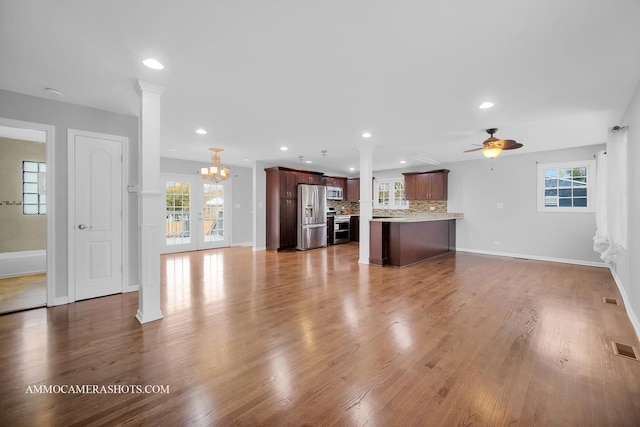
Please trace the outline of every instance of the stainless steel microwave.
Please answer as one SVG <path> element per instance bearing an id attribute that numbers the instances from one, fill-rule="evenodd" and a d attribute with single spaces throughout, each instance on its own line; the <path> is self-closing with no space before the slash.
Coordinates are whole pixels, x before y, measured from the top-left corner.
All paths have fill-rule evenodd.
<path id="1" fill-rule="evenodd" d="M 326 197 L 329 200 L 342 200 L 343 198 L 343 189 L 339 187 L 337 187 L 327 186 Z"/>

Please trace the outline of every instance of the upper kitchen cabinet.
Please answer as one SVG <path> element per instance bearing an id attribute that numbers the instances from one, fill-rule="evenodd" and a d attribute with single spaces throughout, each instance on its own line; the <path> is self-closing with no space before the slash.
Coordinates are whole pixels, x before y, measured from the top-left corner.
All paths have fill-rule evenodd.
<path id="1" fill-rule="evenodd" d="M 324 184 L 328 187 L 335 187 L 340 188 L 344 191 L 345 191 L 346 183 L 346 178 L 325 176 L 324 179 Z"/>
<path id="2" fill-rule="evenodd" d="M 297 199 L 297 191 L 298 177 L 297 172 L 284 170 L 279 170 L 274 173 L 277 175 L 279 183 L 279 188 L 277 192 L 281 199 Z"/>
<path id="3" fill-rule="evenodd" d="M 298 184 L 323 185 L 323 174 L 314 172 L 302 172 L 298 171 L 297 174 L 298 180 Z"/>
<path id="4" fill-rule="evenodd" d="M 448 176 L 449 170 L 443 169 L 427 172 L 419 172 L 403 173 L 405 184 L 405 194 L 406 200 L 447 200 L 448 192 Z"/>
<path id="5" fill-rule="evenodd" d="M 360 198 L 360 178 L 346 178 L 346 193 L 343 200 L 354 202 L 358 202 Z"/>

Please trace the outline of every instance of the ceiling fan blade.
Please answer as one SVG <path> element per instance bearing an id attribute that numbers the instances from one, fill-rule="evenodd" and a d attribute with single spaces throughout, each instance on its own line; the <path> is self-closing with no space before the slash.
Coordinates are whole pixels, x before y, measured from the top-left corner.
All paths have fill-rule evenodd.
<path id="1" fill-rule="evenodd" d="M 502 140 L 503 144 L 502 149 L 505 150 L 509 150 L 521 148 L 524 145 L 513 140 Z"/>
<path id="2" fill-rule="evenodd" d="M 464 151 L 464 153 L 471 152 L 479 151 L 484 149 L 486 147 L 481 147 L 477 148 L 471 149 Z"/>

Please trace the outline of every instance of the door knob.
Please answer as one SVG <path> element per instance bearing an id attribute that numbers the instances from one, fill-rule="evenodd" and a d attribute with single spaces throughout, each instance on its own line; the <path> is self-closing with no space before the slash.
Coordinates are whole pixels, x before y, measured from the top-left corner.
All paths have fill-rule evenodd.
<path id="1" fill-rule="evenodd" d="M 80 230 L 84 230 L 89 228 L 89 229 L 92 227 L 89 227 L 83 224 L 81 224 L 76 227 Z"/>

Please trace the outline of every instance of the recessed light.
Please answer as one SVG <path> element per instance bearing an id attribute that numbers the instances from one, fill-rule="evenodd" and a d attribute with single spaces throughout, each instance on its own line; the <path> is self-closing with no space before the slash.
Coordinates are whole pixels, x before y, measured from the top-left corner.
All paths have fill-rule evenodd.
<path id="1" fill-rule="evenodd" d="M 490 102 L 484 102 L 477 107 L 480 109 L 486 109 L 490 108 L 494 106 L 494 103 Z"/>
<path id="2" fill-rule="evenodd" d="M 207 131 L 204 129 L 200 128 L 195 131 L 198 134 L 203 135 L 207 134 Z"/>
<path id="3" fill-rule="evenodd" d="M 170 152 L 175 152 L 178 150 L 176 149 L 171 148 L 167 150 Z"/>
<path id="4" fill-rule="evenodd" d="M 373 135 L 370 132 L 366 131 L 367 132 L 363 132 L 361 136 L 364 138 L 369 138 Z"/>
<path id="5" fill-rule="evenodd" d="M 247 158 L 243 158 L 243 161 L 247 162 L 250 160 Z"/>
<path id="6" fill-rule="evenodd" d="M 355 171 L 355 168 L 354 167 L 350 167 L 349 170 L 351 171 Z"/>
<path id="7" fill-rule="evenodd" d="M 287 151 L 288 149 L 289 148 L 285 146 L 281 146 L 280 149 L 282 151 Z"/>
<path id="8" fill-rule="evenodd" d="M 310 160 L 306 160 L 305 163 L 312 163 L 312 161 Z"/>
<path id="9" fill-rule="evenodd" d="M 407 162 L 405 160 L 401 160 L 400 162 L 401 164 L 405 164 Z"/>
<path id="10" fill-rule="evenodd" d="M 51 94 L 58 96 L 63 96 L 63 91 L 58 89 L 48 87 L 44 89 L 46 90 L 45 91 Z"/>
<path id="11" fill-rule="evenodd" d="M 156 70 L 160 70 L 164 69 L 164 65 L 155 59 L 151 58 L 150 58 L 143 60 L 143 64 L 149 68 Z"/>

